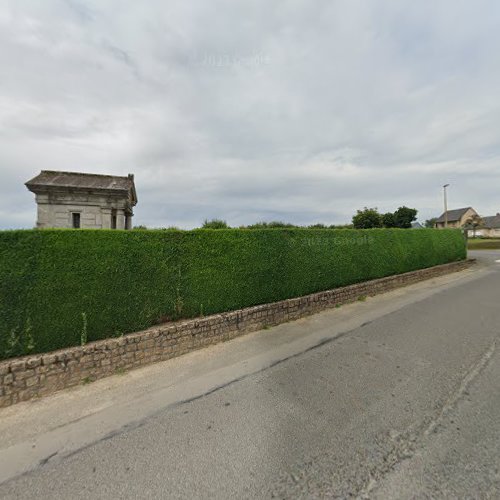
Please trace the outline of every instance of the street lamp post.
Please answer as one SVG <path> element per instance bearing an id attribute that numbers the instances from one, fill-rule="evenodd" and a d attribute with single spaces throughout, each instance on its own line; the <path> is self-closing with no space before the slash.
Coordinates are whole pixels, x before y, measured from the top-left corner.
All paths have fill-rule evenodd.
<path id="1" fill-rule="evenodd" d="M 447 186 L 448 188 L 450 184 L 446 184 L 443 186 L 444 200 L 444 208 L 445 224 L 445 228 L 449 227 L 448 226 L 448 217 L 447 198 Z"/>

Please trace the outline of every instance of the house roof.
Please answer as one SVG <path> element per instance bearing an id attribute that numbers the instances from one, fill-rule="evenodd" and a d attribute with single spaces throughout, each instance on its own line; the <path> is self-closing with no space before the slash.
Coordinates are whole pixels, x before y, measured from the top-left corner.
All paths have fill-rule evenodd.
<path id="1" fill-rule="evenodd" d="M 36 191 L 41 188 L 69 188 L 81 190 L 102 190 L 127 193 L 131 193 L 134 206 L 137 202 L 137 197 L 135 189 L 134 178 L 133 173 L 126 176 L 118 176 L 94 174 L 75 172 L 69 172 L 42 170 L 40 174 L 27 182 L 25 184 L 30 191 Z"/>
<path id="2" fill-rule="evenodd" d="M 448 222 L 459 221 L 467 211 L 472 209 L 473 211 L 472 207 L 467 207 L 463 208 L 451 210 L 448 210 L 447 215 L 448 213 Z M 443 213 L 437 220 L 436 222 L 438 223 L 445 222 L 445 214 L 447 213 Z"/>
<path id="3" fill-rule="evenodd" d="M 500 213 L 496 213 L 498 214 L 494 216 L 490 216 L 482 217 L 483 225 L 484 228 L 491 229 L 500 229 Z"/>
<path id="4" fill-rule="evenodd" d="M 412 229 L 423 229 L 424 227 L 423 225 L 418 222 L 412 222 L 411 225 Z"/>

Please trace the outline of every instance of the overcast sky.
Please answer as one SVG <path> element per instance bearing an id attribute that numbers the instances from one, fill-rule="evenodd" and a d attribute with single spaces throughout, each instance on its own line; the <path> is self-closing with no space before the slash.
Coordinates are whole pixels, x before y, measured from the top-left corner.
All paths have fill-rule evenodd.
<path id="1" fill-rule="evenodd" d="M 500 212 L 500 1 L 494 0 L 256 0 L 3 0 L 0 4 L 0 228 L 31 227 L 35 224 L 35 199 L 23 183 L 43 169 L 77 171 L 124 175 L 135 172 L 139 201 L 133 223 L 156 227 L 196 227 L 206 218 L 220 217 L 233 226 L 264 220 L 281 220 L 300 224 L 349 222 L 354 212 L 365 205 L 389 212 L 404 204 L 419 209 L 420 221 L 442 212 L 442 184 L 449 183 L 450 208 L 472 205 L 484 216 Z"/>

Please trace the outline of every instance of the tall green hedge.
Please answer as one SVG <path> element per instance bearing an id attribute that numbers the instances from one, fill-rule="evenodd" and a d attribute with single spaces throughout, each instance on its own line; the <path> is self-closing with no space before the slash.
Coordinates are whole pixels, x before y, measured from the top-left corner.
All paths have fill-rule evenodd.
<path id="1" fill-rule="evenodd" d="M 351 230 L 277 229 L 247 230 L 226 230 L 162 231 L 52 230 L 0 231 L 0 358 L 35 352 L 42 352 L 136 331 L 167 320 L 205 315 L 298 296 L 376 278 L 463 259 L 466 255 L 465 243 L 461 233 L 455 230 Z"/>

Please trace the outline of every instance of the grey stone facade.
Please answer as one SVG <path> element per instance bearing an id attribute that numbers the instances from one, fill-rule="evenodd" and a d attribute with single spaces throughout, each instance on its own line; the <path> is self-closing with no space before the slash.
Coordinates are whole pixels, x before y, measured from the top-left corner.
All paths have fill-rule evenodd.
<path id="1" fill-rule="evenodd" d="M 27 188 L 35 194 L 37 206 L 37 228 L 74 228 L 97 229 L 132 229 L 133 208 L 137 203 L 137 198 L 134 181 L 134 177 L 131 173 L 127 177 L 79 173 L 51 171 L 42 171 L 40 174 L 26 183 Z"/>

